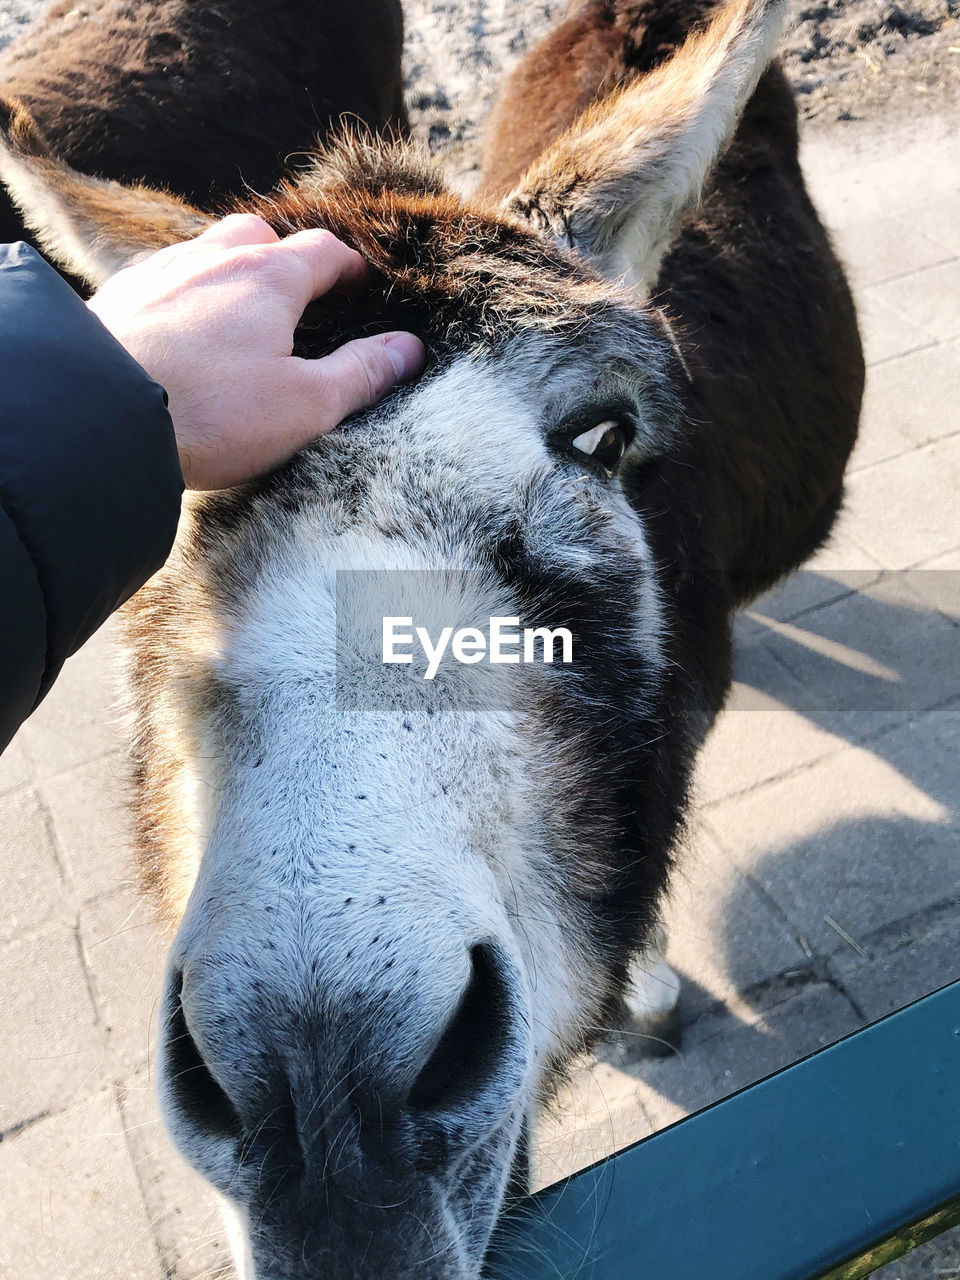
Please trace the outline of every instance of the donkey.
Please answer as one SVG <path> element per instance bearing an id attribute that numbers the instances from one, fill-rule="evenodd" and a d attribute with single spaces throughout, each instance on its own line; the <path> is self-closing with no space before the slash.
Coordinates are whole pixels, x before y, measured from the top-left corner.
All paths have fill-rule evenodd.
<path id="1" fill-rule="evenodd" d="M 722 6 L 582 1 L 509 82 L 488 136 L 481 195 L 461 199 L 410 145 L 375 138 L 386 117 L 370 114 L 371 135 L 341 135 L 272 195 L 241 200 L 280 232 L 326 226 L 369 260 L 373 281 L 364 299 L 326 299 L 304 314 L 297 351 L 315 357 L 357 330 L 406 326 L 424 335 L 433 357 L 428 373 L 252 485 L 188 500 L 175 552 L 126 613 L 138 777 L 139 849 L 145 876 L 175 932 L 161 1004 L 158 1085 L 166 1120 L 178 1147 L 228 1200 L 248 1276 L 263 1280 L 397 1276 L 401 1280 L 476 1280 L 504 1198 L 523 1183 L 526 1130 L 573 1057 L 610 1021 L 652 936 L 686 810 L 691 764 L 728 690 L 731 613 L 806 558 L 826 537 L 842 499 L 844 465 L 855 438 L 864 373 L 855 315 L 844 277 L 802 184 L 792 95 L 772 58 L 785 0 L 733 0 Z M 376 651 L 338 637 L 338 578 L 369 570 L 426 574 L 448 618 L 509 615 L 572 633 L 574 664 L 510 667 L 490 701 L 466 704 L 457 671 L 410 689 L 401 704 Z M 169 193 L 83 176 L 54 156 L 24 108 L 5 110 L 0 176 L 41 243 L 93 286 L 151 249 L 202 230 L 210 214 Z"/>

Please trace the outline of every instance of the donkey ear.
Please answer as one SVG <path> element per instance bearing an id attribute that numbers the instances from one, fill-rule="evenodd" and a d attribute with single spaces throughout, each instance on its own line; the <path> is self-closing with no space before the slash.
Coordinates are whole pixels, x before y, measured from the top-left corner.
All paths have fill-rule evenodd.
<path id="1" fill-rule="evenodd" d="M 117 271 L 160 248 L 198 235 L 214 220 L 168 193 L 81 175 L 54 157 L 28 111 L 19 102 L 0 99 L 0 178 L 27 225 L 46 252 L 62 266 L 96 288 Z"/>
<path id="2" fill-rule="evenodd" d="M 671 59 L 586 110 L 528 169 L 506 201 L 506 209 L 589 258 L 602 273 L 649 291 L 656 279 L 659 265 L 683 214 L 696 203 L 706 177 L 732 133 L 772 53 L 782 25 L 786 0 L 734 0 L 722 7 L 707 27 L 691 35 Z"/>

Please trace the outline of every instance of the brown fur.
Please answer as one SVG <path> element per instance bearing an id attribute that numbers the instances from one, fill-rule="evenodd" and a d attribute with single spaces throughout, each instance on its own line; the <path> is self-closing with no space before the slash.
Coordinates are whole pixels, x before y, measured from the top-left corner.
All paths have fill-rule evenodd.
<path id="1" fill-rule="evenodd" d="M 124 187 L 114 182 L 82 176 L 58 159 L 25 106 L 17 100 L 0 100 L 0 128 L 9 140 L 0 162 L 0 173 L 13 187 L 18 166 L 24 187 L 18 202 L 27 205 L 38 197 L 46 208 L 58 211 L 35 235 L 41 248 L 59 262 L 75 261 L 75 268 L 89 285 L 99 285 L 119 268 L 155 250 L 199 234 L 212 219 L 172 194 L 140 184 Z M 117 216 L 119 193 L 125 216 Z"/>
<path id="2" fill-rule="evenodd" d="M 799 164 L 796 110 L 782 71 L 774 65 L 763 75 L 731 142 L 707 184 L 703 199 L 660 267 L 656 294 L 672 318 L 690 379 L 683 391 L 688 419 L 695 425 L 689 461 L 705 482 L 699 519 L 709 526 L 734 605 L 747 601 L 800 563 L 826 538 L 842 499 L 843 470 L 856 436 L 865 373 L 853 301 L 837 258 L 807 194 Z M 589 146 L 592 124 L 633 78 L 655 76 L 690 22 L 704 12 L 698 0 L 662 4 L 654 0 L 589 0 L 573 5 L 568 19 L 516 69 L 493 113 L 485 150 L 484 190 L 493 195 L 547 181 L 559 190 L 581 183 L 584 167 L 598 163 Z M 594 103 L 571 135 L 563 95 L 575 86 L 577 101 Z M 531 155 L 538 156 L 531 173 L 521 173 Z M 662 501 L 671 500 L 667 481 Z"/>
<path id="3" fill-rule="evenodd" d="M 359 303 L 330 298 L 306 314 L 300 341 L 323 331 L 322 343 L 332 343 L 361 327 L 406 326 L 424 335 L 435 345 L 457 344 L 463 335 L 492 345 L 530 327 L 571 332 L 586 326 L 609 306 L 610 287 L 580 262 L 530 234 L 529 227 L 479 201 L 460 198 L 445 187 L 436 171 L 415 148 L 385 148 L 374 139 L 346 138 L 322 158 L 314 173 L 293 184 L 284 184 L 275 196 L 241 206 L 258 213 L 283 234 L 316 225 L 327 227 L 362 254 L 373 269 L 373 290 Z M 337 315 L 342 315 L 343 327 L 331 328 Z"/>
<path id="4" fill-rule="evenodd" d="M 639 72 L 654 69 L 676 52 L 694 24 L 703 21 L 716 6 L 708 0 L 667 0 L 654 6 L 647 0 L 572 0 L 563 20 L 522 60 L 507 81 L 494 106 L 486 131 L 483 156 L 483 184 L 489 195 L 506 195 L 565 129 L 574 124 L 595 102 L 628 84 Z"/>
<path id="5" fill-rule="evenodd" d="M 300 153 L 308 152 L 344 117 L 356 117 L 378 131 L 406 127 L 401 74 L 402 18 L 400 0 L 359 0 L 347 6 L 328 0 L 223 0 L 215 6 L 188 0 L 94 0 L 78 8 L 69 0 L 60 0 L 0 55 L 0 97 L 18 98 L 27 106 L 59 158 L 84 173 L 171 190 L 204 210 L 215 210 L 243 190 L 269 191 Z M 0 192 L 0 242 L 23 236 L 23 223 Z"/>

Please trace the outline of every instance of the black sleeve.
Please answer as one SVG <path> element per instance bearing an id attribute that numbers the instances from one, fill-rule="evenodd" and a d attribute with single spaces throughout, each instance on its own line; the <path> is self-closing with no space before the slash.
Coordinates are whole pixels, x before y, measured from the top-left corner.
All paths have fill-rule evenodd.
<path id="1" fill-rule="evenodd" d="M 175 535 L 183 486 L 174 434 L 163 391 L 125 351 L 59 275 L 25 244 L 0 246 L 0 751 L 47 692 L 65 660 L 164 563 Z"/>

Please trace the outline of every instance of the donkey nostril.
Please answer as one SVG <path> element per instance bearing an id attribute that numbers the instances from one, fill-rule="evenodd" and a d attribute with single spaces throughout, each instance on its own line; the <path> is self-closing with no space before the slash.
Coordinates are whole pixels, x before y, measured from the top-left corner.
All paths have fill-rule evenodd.
<path id="1" fill-rule="evenodd" d="M 502 958 L 494 945 L 485 942 L 471 948 L 471 978 L 456 1010 L 426 1064 L 415 1081 L 408 1098 L 409 1106 L 415 1110 L 437 1112 L 454 1112 L 479 1101 L 502 1074 L 512 1033 L 511 1000 Z"/>
<path id="2" fill-rule="evenodd" d="M 166 1082 L 169 1103 L 192 1128 L 212 1137 L 240 1141 L 243 1131 L 240 1117 L 228 1096 L 213 1077 L 187 1024 L 182 1003 L 183 975 L 178 971 L 174 977 L 169 997 L 166 1042 L 167 1063 Z"/>

